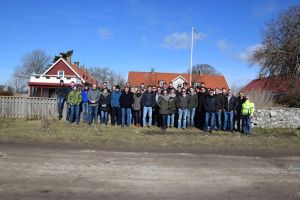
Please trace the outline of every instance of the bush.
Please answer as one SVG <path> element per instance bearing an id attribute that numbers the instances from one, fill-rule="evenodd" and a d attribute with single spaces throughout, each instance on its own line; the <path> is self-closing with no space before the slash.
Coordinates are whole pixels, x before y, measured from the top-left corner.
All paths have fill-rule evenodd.
<path id="1" fill-rule="evenodd" d="M 255 105 L 255 107 L 273 107 L 278 106 L 278 105 L 275 100 L 275 95 L 270 92 L 271 91 L 261 90 L 252 90 L 249 92 L 247 92 L 247 95 L 249 95 L 252 102 L 253 101 Z"/>
<path id="2" fill-rule="evenodd" d="M 300 94 L 293 94 L 295 95 L 289 94 L 281 94 L 283 95 L 278 95 L 276 98 L 276 102 L 279 104 L 288 106 L 289 107 L 293 107 L 300 108 Z"/>

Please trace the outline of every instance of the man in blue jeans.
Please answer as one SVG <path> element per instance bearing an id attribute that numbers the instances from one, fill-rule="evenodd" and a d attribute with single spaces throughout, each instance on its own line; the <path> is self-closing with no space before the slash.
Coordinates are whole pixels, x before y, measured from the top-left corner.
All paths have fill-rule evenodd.
<path id="1" fill-rule="evenodd" d="M 211 133 L 215 128 L 215 114 L 217 110 L 217 101 L 214 95 L 214 92 L 211 88 L 209 91 L 209 95 L 206 96 L 204 104 L 205 112 L 205 127 L 204 131 L 207 132 L 209 130 Z M 208 129 L 208 127 L 210 124 L 210 129 Z"/>
<path id="2" fill-rule="evenodd" d="M 231 90 L 228 90 L 228 92 L 227 96 L 224 97 L 224 120 L 223 129 L 224 131 L 231 130 L 229 131 L 233 132 L 234 120 L 233 122 L 234 113 L 236 109 L 237 105 L 236 97 L 234 96 L 233 95 Z M 227 128 L 228 126 L 228 118 L 229 120 L 229 128 Z"/>
<path id="3" fill-rule="evenodd" d="M 65 101 L 67 100 L 67 97 L 69 92 L 68 88 L 64 85 L 64 81 L 62 80 L 60 80 L 60 84 L 58 88 L 56 89 L 57 101 L 57 107 L 59 115 L 59 120 L 61 120 L 63 116 L 62 114 Z"/>
<path id="4" fill-rule="evenodd" d="M 198 105 L 198 95 L 199 94 L 195 93 L 194 88 L 190 87 L 189 90 L 190 91 L 189 94 L 189 103 L 188 101 L 189 106 L 188 111 L 188 115 L 187 120 L 188 128 L 194 128 L 195 122 L 194 124 L 195 116 L 195 112 L 196 108 Z"/>
<path id="5" fill-rule="evenodd" d="M 146 127 L 146 123 L 147 113 L 148 115 L 149 122 L 148 124 L 150 129 L 152 125 L 152 110 L 156 102 L 155 96 L 156 97 L 155 93 L 152 91 L 152 87 L 148 85 L 147 90 L 143 95 L 141 101 L 141 105 L 143 109 L 143 127 Z"/>
<path id="6" fill-rule="evenodd" d="M 100 92 L 97 88 L 97 85 L 95 84 L 93 84 L 91 89 L 90 89 L 88 93 L 89 107 L 89 124 L 93 123 L 94 122 L 96 126 L 98 123 L 98 110 L 99 106 Z"/>
<path id="7" fill-rule="evenodd" d="M 182 94 L 177 97 L 178 116 L 178 128 L 186 129 L 186 124 L 188 111 L 189 103 L 189 97 L 186 93 L 186 89 L 184 88 L 182 88 L 181 93 Z"/>
<path id="8" fill-rule="evenodd" d="M 133 95 L 134 94 L 129 91 L 129 87 L 125 86 L 124 91 L 121 95 L 120 98 L 120 102 L 122 117 L 122 127 L 124 127 L 125 125 L 125 119 L 127 119 L 126 122 L 126 126 L 128 127 L 130 127 L 131 121 L 131 115 L 132 105 L 134 101 Z"/>

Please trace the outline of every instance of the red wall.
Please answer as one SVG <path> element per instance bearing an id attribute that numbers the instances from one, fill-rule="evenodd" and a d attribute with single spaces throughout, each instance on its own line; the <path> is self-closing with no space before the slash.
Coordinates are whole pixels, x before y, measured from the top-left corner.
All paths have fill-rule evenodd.
<path id="1" fill-rule="evenodd" d="M 62 70 L 64 71 L 64 75 L 71 75 L 76 76 L 74 72 L 62 61 L 59 61 L 55 66 L 46 73 L 46 75 L 57 75 L 58 73 L 58 71 Z"/>

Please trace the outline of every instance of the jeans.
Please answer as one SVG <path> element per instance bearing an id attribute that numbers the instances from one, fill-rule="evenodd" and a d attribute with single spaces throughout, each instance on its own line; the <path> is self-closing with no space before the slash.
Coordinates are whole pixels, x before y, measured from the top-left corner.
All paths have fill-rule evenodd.
<path id="1" fill-rule="evenodd" d="M 162 121 L 162 125 L 161 128 L 163 129 L 167 128 L 167 123 L 168 115 L 166 114 L 162 114 L 161 117 Z"/>
<path id="2" fill-rule="evenodd" d="M 101 111 L 101 124 L 107 125 L 108 119 L 108 112 L 106 111 Z"/>
<path id="3" fill-rule="evenodd" d="M 188 109 L 178 109 L 178 128 L 186 128 L 186 122 Z M 181 121 L 183 121 L 182 125 L 181 126 Z"/>
<path id="4" fill-rule="evenodd" d="M 238 131 L 240 131 L 241 133 L 242 129 L 241 123 L 242 115 L 239 111 L 236 115 L 237 130 Z"/>
<path id="5" fill-rule="evenodd" d="M 96 124 L 98 124 L 98 106 L 89 106 L 89 123 L 93 123 L 94 122 Z"/>
<path id="6" fill-rule="evenodd" d="M 228 121 L 228 117 L 229 119 L 229 130 L 233 131 L 233 121 L 234 113 L 233 111 L 227 112 L 229 111 L 224 111 L 224 119 L 223 130 L 226 131 L 227 129 Z"/>
<path id="7" fill-rule="evenodd" d="M 110 113 L 111 117 L 111 125 L 114 126 L 115 124 L 120 125 L 121 125 L 121 111 L 120 107 L 112 107 L 111 110 L 111 115 Z"/>
<path id="8" fill-rule="evenodd" d="M 136 126 L 141 124 L 141 110 L 134 110 L 133 113 L 134 125 L 136 125 Z"/>
<path id="9" fill-rule="evenodd" d="M 57 106 L 58 112 L 62 112 L 63 110 L 65 99 L 64 97 L 60 96 L 58 96 L 57 99 Z"/>
<path id="10" fill-rule="evenodd" d="M 152 107 L 148 107 L 144 106 L 143 109 L 143 127 L 147 126 L 146 125 L 146 120 L 147 114 L 148 112 L 149 124 L 148 122 L 150 128 L 152 125 Z"/>
<path id="11" fill-rule="evenodd" d="M 70 118 L 69 122 L 72 123 L 74 122 L 74 117 L 75 117 L 77 125 L 78 123 L 79 125 L 80 117 L 80 105 L 71 105 L 70 108 Z"/>
<path id="12" fill-rule="evenodd" d="M 82 103 L 83 117 L 83 121 L 85 122 L 89 122 L 89 116 L 88 109 L 89 107 L 87 101 L 86 103 Z"/>
<path id="13" fill-rule="evenodd" d="M 218 111 L 214 114 L 216 115 L 217 125 L 218 130 L 221 130 L 222 128 L 222 111 Z"/>
<path id="14" fill-rule="evenodd" d="M 206 112 L 205 115 L 205 131 L 209 130 L 208 129 L 208 125 L 210 124 L 210 129 L 211 131 L 215 129 L 215 112 Z"/>
<path id="15" fill-rule="evenodd" d="M 174 120 L 175 114 L 169 114 L 167 117 L 167 126 L 170 127 L 174 127 Z"/>
<path id="16" fill-rule="evenodd" d="M 189 127 L 194 127 L 194 123 L 195 113 L 195 108 L 191 108 L 193 109 L 188 109 L 188 113 L 187 122 Z"/>
<path id="17" fill-rule="evenodd" d="M 245 134 L 251 134 L 251 116 L 249 115 L 242 115 L 242 118 L 243 130 Z"/>
<path id="18" fill-rule="evenodd" d="M 127 117 L 126 124 L 127 127 L 129 127 L 131 123 L 131 108 L 121 108 L 122 118 L 122 127 L 126 126 L 125 125 L 125 117 Z"/>
<path id="19" fill-rule="evenodd" d="M 71 106 L 67 101 L 67 110 L 66 117 L 66 121 L 72 121 L 70 120 L 71 110 Z"/>

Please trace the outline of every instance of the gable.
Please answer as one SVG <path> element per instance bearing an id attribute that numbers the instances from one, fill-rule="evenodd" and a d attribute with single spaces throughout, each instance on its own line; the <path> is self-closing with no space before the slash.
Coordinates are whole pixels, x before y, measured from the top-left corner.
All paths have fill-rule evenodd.
<path id="1" fill-rule="evenodd" d="M 185 83 L 183 82 L 189 82 L 181 76 L 179 76 L 172 80 L 173 84 L 175 82 Z"/>
<path id="2" fill-rule="evenodd" d="M 64 75 L 67 76 L 76 76 L 76 74 L 69 68 L 71 67 L 68 67 L 61 59 L 59 62 L 55 64 L 52 68 L 48 69 L 50 70 L 46 72 L 45 76 L 54 76 L 58 74 L 58 71 L 64 71 Z"/>

